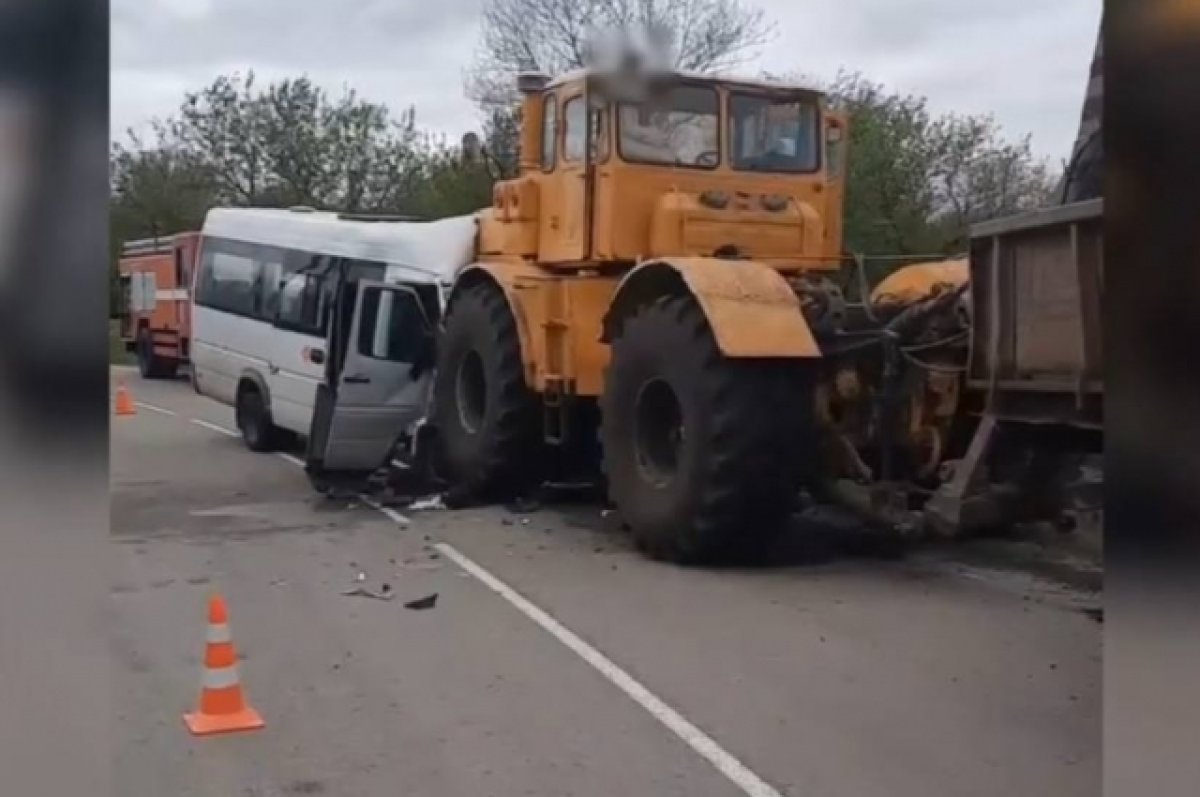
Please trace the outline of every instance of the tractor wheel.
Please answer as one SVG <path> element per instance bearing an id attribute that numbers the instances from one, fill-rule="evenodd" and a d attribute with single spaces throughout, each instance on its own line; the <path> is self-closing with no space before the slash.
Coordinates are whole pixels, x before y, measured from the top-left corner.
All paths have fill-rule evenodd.
<path id="1" fill-rule="evenodd" d="M 769 542 L 794 508 L 806 464 L 814 457 L 812 396 L 802 364 L 794 360 L 728 359 L 721 355 L 703 312 L 692 297 L 665 297 L 640 309 L 625 325 L 614 341 L 602 402 L 603 447 L 610 495 L 640 548 L 652 557 L 683 563 L 712 563 L 740 558 Z"/>
<path id="2" fill-rule="evenodd" d="M 536 441 L 536 398 L 526 386 L 515 319 L 503 295 L 491 285 L 479 284 L 468 287 L 451 301 L 439 345 L 433 412 L 440 449 L 438 463 L 446 478 L 462 492 L 476 498 L 501 498 L 519 491 L 533 481 L 532 467 Z"/>

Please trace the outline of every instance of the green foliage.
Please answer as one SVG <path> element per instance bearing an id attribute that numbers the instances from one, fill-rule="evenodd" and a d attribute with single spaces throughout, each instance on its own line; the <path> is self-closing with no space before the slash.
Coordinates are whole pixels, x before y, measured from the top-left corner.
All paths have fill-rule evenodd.
<path id="1" fill-rule="evenodd" d="M 114 239 L 171 233 L 200 226 L 205 210 L 215 204 L 282 207 L 300 205 L 347 212 L 414 214 L 430 217 L 469 212 L 490 203 L 491 182 L 508 168 L 493 158 L 475 157 L 417 130 L 414 109 L 408 108 L 395 117 L 385 105 L 365 101 L 349 88 L 335 100 L 305 77 L 285 80 L 259 88 L 252 74 L 245 76 L 221 76 L 203 90 L 187 94 L 176 116 L 155 123 L 156 139 L 148 145 L 131 136 L 128 144 L 114 145 L 112 154 Z M 494 126 L 511 126 L 514 122 L 500 113 Z"/>
<path id="2" fill-rule="evenodd" d="M 427 147 L 416 172 L 412 190 L 400 205 L 404 213 L 430 219 L 471 213 L 491 204 L 492 187 L 497 176 L 490 171 L 482 155 L 474 158 L 467 156 L 459 149 L 439 144 Z"/>
<path id="3" fill-rule="evenodd" d="M 362 100 L 350 89 L 334 100 L 306 77 L 279 81 L 258 91 L 253 73 L 244 78 L 237 75 L 218 77 L 210 86 L 187 95 L 177 116 L 167 124 L 174 141 L 198 160 L 212 174 L 222 202 L 235 205 L 278 206 L 303 205 L 357 212 L 379 211 L 395 204 L 408 185 L 407 176 L 421 155 L 413 110 L 409 107 L 394 119 L 386 106 Z"/>
<path id="4" fill-rule="evenodd" d="M 186 95 L 176 116 L 154 122 L 152 140 L 145 141 L 130 133 L 126 142 L 113 144 L 110 156 L 110 302 L 117 307 L 117 261 L 122 241 L 199 229 L 209 208 L 218 205 L 284 207 L 300 205 L 335 211 L 412 215 L 431 219 L 471 212 L 490 204 L 493 180 L 515 173 L 516 155 L 499 146 L 495 157 L 486 150 L 474 157 L 418 131 L 412 107 L 394 117 L 386 106 L 361 99 L 352 89 L 333 99 L 307 78 L 288 79 L 259 88 L 252 74 L 217 77 L 209 86 Z M 484 130 L 511 131 L 516 120 L 500 112 Z"/>
<path id="5" fill-rule="evenodd" d="M 894 254 L 952 254 L 963 249 L 970 223 L 1037 207 L 1052 201 L 1055 181 L 1046 166 L 1033 158 L 1027 137 L 1014 144 L 1004 140 L 1000 129 L 991 116 L 933 115 L 923 97 L 894 93 L 856 73 L 841 73 L 827 88 L 831 104 L 850 115 L 845 223 L 845 247 L 869 255 Z"/>
<path id="6" fill-rule="evenodd" d="M 517 174 L 519 110 L 503 104 L 487 105 L 481 135 L 456 147 L 418 130 L 412 107 L 394 116 L 386 106 L 364 100 L 349 88 L 335 99 L 304 77 L 258 87 L 252 74 L 244 77 L 220 76 L 207 87 L 186 96 L 177 114 L 154 125 L 152 141 L 130 138 L 112 147 L 111 260 L 115 286 L 116 254 L 122 241 L 200 228 L 207 209 L 215 205 L 306 206 L 330 210 L 408 215 L 431 219 L 467 213 L 489 205 L 494 182 Z M 850 113 L 845 221 L 846 250 L 872 255 L 941 255 L 962 251 L 968 226 L 975 221 L 1052 202 L 1053 180 L 1046 167 L 1033 159 L 1027 139 L 1007 143 L 991 116 L 933 115 L 923 98 L 895 93 L 856 74 L 841 73 L 827 88 L 832 104 Z M 875 278 L 887 270 L 886 261 L 871 271 Z"/>
<path id="7" fill-rule="evenodd" d="M 130 134 L 128 145 L 113 144 L 110 154 L 111 197 L 110 202 L 110 307 L 114 313 L 120 299 L 117 285 L 117 266 L 120 249 L 124 241 L 168 235 L 185 230 L 198 229 L 208 208 L 218 201 L 217 185 L 210 171 L 194 153 L 178 143 L 163 124 L 155 124 L 153 132 L 154 140 L 148 143 Z"/>

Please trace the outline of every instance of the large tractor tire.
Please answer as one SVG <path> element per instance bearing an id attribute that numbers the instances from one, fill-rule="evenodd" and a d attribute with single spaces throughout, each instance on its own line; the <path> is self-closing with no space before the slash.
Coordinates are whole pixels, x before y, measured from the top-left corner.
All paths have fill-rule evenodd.
<path id="1" fill-rule="evenodd" d="M 481 283 L 468 287 L 451 301 L 438 349 L 433 413 L 439 447 L 438 465 L 441 473 L 460 493 L 479 499 L 505 498 L 531 485 L 535 477 L 537 403 L 525 382 L 516 323 L 505 298 L 493 285 Z"/>
<path id="2" fill-rule="evenodd" d="M 806 464 L 813 458 L 813 405 L 802 362 L 782 359 L 727 359 L 720 353 L 703 312 L 691 296 L 660 298 L 628 319 L 612 344 L 612 356 L 602 399 L 602 430 L 606 472 L 611 497 L 641 550 L 655 558 L 688 564 L 740 560 L 763 547 L 784 524 L 795 505 Z"/>

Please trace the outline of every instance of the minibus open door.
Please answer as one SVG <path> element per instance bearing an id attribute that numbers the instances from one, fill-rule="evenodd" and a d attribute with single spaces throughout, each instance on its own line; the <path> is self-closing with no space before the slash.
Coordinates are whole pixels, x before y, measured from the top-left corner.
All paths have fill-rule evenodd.
<path id="1" fill-rule="evenodd" d="M 326 377 L 318 387 L 306 458 L 306 470 L 318 490 L 350 476 L 365 476 L 387 464 L 397 439 L 406 428 L 423 417 L 432 385 L 435 327 L 413 286 L 361 280 L 341 285 L 328 329 Z"/>

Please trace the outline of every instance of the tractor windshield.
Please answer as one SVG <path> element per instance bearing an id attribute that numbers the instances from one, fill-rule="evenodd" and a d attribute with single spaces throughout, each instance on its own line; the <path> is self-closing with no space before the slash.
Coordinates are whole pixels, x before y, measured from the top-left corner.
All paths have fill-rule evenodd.
<path id="1" fill-rule="evenodd" d="M 775 97 L 738 92 L 731 95 L 730 101 L 731 165 L 735 170 L 782 172 L 812 172 L 818 168 L 818 107 L 814 101 L 793 97 Z"/>
<path id="2" fill-rule="evenodd" d="M 677 84 L 638 104 L 622 103 L 619 114 L 619 143 L 621 156 L 628 161 L 714 169 L 719 164 L 719 103 L 717 91 L 710 87 Z"/>

